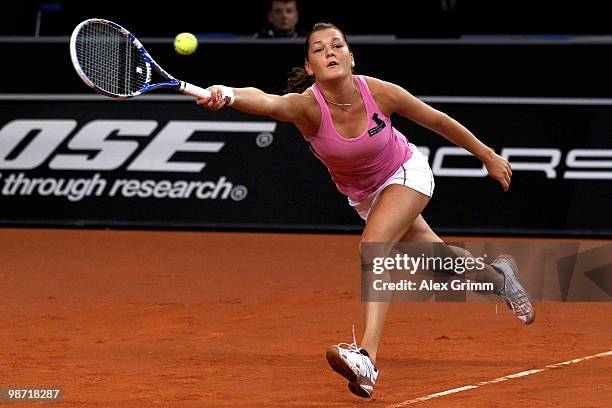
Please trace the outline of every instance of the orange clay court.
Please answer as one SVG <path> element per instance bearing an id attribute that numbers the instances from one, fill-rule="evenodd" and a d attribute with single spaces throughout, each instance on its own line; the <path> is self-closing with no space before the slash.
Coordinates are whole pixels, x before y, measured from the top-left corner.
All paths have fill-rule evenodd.
<path id="1" fill-rule="evenodd" d="M 16 229 L 0 229 L 0 311 L 2 315 L 0 349 L 2 386 L 61 386 L 64 391 L 64 401 L 56 406 L 83 407 L 391 407 L 608 407 L 612 405 L 612 310 L 612 303 L 537 302 L 538 317 L 532 326 L 524 326 L 500 303 L 498 315 L 493 302 L 453 303 L 394 303 L 390 312 L 377 362 L 381 372 L 373 400 L 362 400 L 350 393 L 339 376 L 329 368 L 324 356 L 327 347 L 340 341 L 351 341 L 351 326 L 360 334 L 361 322 L 358 235 L 347 235 Z M 14 406 L 41 406 L 23 403 Z"/>

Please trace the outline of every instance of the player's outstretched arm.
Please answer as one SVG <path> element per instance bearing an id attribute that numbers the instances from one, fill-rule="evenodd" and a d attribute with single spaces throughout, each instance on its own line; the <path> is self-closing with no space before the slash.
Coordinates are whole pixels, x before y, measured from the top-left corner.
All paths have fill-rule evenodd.
<path id="1" fill-rule="evenodd" d="M 397 113 L 441 135 L 451 142 L 464 148 L 479 158 L 486 167 L 490 177 L 499 182 L 504 190 L 508 191 L 510 185 L 512 172 L 509 162 L 504 158 L 498 155 L 483 143 L 465 127 L 457 121 L 446 114 L 426 104 L 398 85 L 383 81 L 372 79 L 374 86 L 378 90 L 377 94 L 388 112 Z"/>
<path id="2" fill-rule="evenodd" d="M 304 114 L 304 96 L 296 93 L 291 93 L 283 96 L 265 93 L 259 89 L 251 87 L 245 88 L 231 88 L 216 85 L 208 88 L 211 93 L 211 98 L 197 98 L 197 104 L 212 110 L 218 110 L 228 105 L 243 112 L 256 115 L 267 116 L 280 121 L 291 122 L 300 122 Z"/>

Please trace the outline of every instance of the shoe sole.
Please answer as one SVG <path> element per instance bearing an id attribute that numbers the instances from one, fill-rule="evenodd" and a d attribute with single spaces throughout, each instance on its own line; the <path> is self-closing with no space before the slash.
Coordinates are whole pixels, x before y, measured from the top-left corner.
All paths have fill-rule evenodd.
<path id="1" fill-rule="evenodd" d="M 351 383 L 356 382 L 358 378 L 357 374 L 354 372 L 341 356 L 337 347 L 331 346 L 326 352 L 326 357 L 328 362 L 332 369 L 349 381 Z"/>
<path id="2" fill-rule="evenodd" d="M 358 383 L 354 382 L 350 382 L 348 385 L 349 390 L 354 394 L 362 398 L 370 398 L 372 395 L 363 389 L 361 387 Z"/>
<path id="3" fill-rule="evenodd" d="M 518 278 L 519 274 L 518 267 L 515 260 L 511 255 L 507 254 L 503 254 L 498 256 L 495 260 L 502 260 L 506 261 L 511 268 L 515 276 Z M 527 325 L 531 324 L 535 321 L 536 313 L 535 307 L 532 304 L 530 315 L 527 315 L 524 324 Z M 507 307 L 511 308 L 511 307 L 506 300 Z"/>
<path id="4" fill-rule="evenodd" d="M 356 395 L 363 398 L 370 398 L 371 394 L 364 390 L 357 382 L 358 376 L 350 367 L 341 356 L 337 347 L 331 346 L 326 352 L 326 357 L 329 364 L 332 369 L 343 377 L 349 382 L 348 387 L 351 392 Z"/>

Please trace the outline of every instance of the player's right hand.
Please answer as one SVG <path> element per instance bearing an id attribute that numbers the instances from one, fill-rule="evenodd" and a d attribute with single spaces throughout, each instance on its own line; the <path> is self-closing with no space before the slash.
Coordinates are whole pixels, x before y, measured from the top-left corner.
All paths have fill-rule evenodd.
<path id="1" fill-rule="evenodd" d="M 197 104 L 205 107 L 210 110 L 218 110 L 222 108 L 226 105 L 226 99 L 220 87 L 212 86 L 206 89 L 211 92 L 211 96 L 208 98 L 197 98 Z"/>

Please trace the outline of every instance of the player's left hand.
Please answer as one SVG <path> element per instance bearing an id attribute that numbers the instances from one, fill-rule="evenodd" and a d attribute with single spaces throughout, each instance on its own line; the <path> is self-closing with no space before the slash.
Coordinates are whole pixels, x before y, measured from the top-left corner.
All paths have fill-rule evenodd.
<path id="1" fill-rule="evenodd" d="M 509 189 L 511 181 L 512 171 L 510 163 L 504 158 L 497 154 L 493 152 L 487 159 L 483 160 L 483 162 L 487 170 L 490 177 L 500 183 L 504 191 L 507 192 Z"/>

